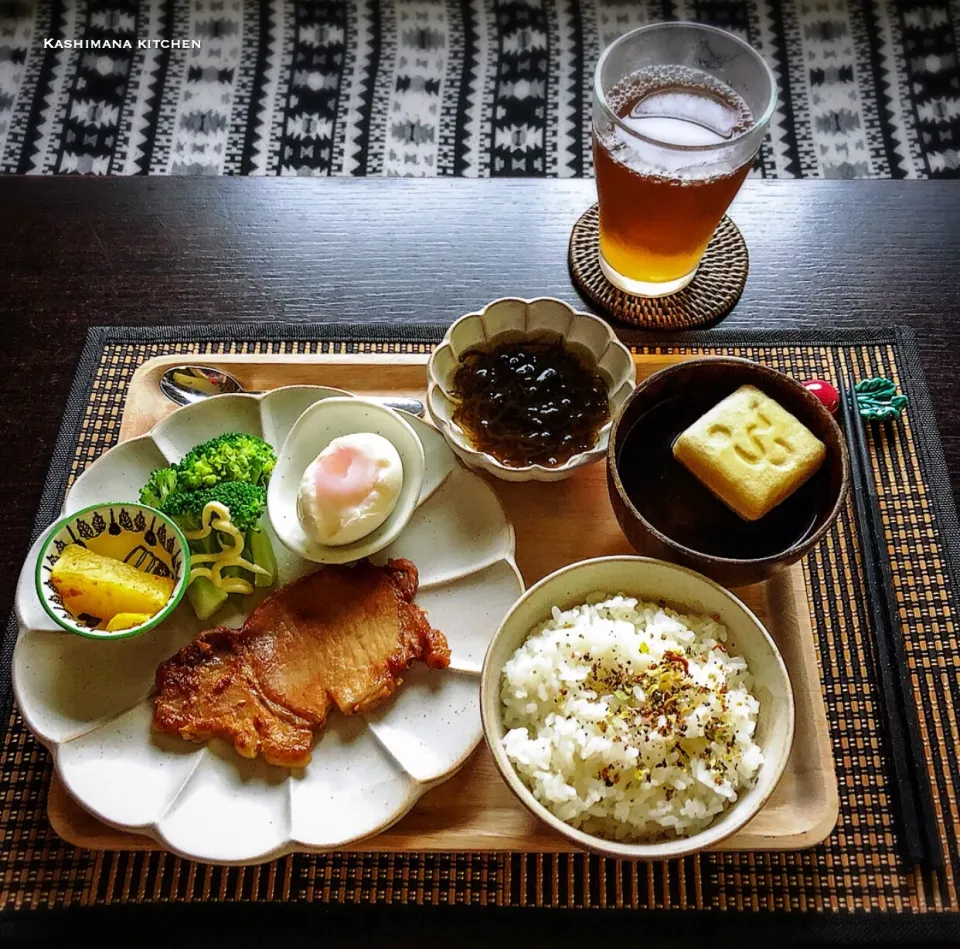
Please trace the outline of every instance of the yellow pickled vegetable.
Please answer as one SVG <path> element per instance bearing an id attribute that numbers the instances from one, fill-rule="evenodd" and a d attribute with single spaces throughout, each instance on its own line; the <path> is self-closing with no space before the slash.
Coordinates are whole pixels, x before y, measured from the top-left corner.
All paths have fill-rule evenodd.
<path id="1" fill-rule="evenodd" d="M 155 614 L 123 612 L 125 613 L 118 613 L 109 620 L 104 627 L 105 631 L 112 632 L 127 630 L 140 625 L 148 621 Z"/>
<path id="2" fill-rule="evenodd" d="M 52 570 L 50 579 L 60 595 L 67 610 L 75 616 L 87 614 L 107 623 L 118 614 L 129 613 L 153 615 L 164 607 L 172 594 L 175 584 L 173 579 L 160 577 L 143 572 L 121 561 L 97 554 L 79 545 L 72 545 L 65 548 Z"/>

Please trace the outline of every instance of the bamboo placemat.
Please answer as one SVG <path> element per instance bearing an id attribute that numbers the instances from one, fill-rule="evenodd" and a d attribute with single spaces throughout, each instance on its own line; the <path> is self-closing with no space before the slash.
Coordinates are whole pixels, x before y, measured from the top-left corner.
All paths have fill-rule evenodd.
<path id="1" fill-rule="evenodd" d="M 890 330 L 841 336 L 713 331 L 653 345 L 648 336 L 627 338 L 647 350 L 740 355 L 767 363 L 798 378 L 888 375 L 911 395 L 911 407 L 900 425 L 871 427 L 871 443 L 896 585 L 948 867 L 943 895 L 933 890 L 901 860 L 896 834 L 856 527 L 849 509 L 804 565 L 835 754 L 841 801 L 838 826 L 825 844 L 806 852 L 709 854 L 663 864 L 621 862 L 589 856 L 525 854 L 366 854 L 294 855 L 257 868 L 226 868 L 193 863 L 162 853 L 100 853 L 74 849 L 55 836 L 45 816 L 50 760 L 13 709 L 6 715 L 0 762 L 0 907 L 8 909 L 101 904 L 159 903 L 312 902 L 644 909 L 671 914 L 705 910 L 720 923 L 747 914 L 760 923 L 774 916 L 862 919 L 895 914 L 935 923 L 938 932 L 960 932 L 957 789 L 960 785 L 960 763 L 956 754 L 960 656 L 960 532 L 930 402 L 909 332 Z M 125 389 L 135 369 L 149 357 L 166 353 L 423 352 L 439 339 L 440 331 L 429 327 L 309 327 L 280 324 L 222 325 L 205 327 L 92 329 L 80 362 L 37 519 L 38 531 L 55 517 L 67 484 L 116 440 Z M 0 696 L 9 702 L 10 655 L 17 630 L 11 620 L 0 657 Z"/>

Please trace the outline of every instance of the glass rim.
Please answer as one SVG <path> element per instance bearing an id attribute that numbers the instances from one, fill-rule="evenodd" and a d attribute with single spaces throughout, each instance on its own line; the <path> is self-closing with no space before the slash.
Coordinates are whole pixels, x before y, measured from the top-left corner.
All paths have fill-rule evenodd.
<path id="1" fill-rule="evenodd" d="M 711 26 L 690 21 L 666 21 L 642 26 L 623 34 L 607 46 L 599 57 L 594 73 L 593 93 L 595 98 L 608 119 L 632 137 L 661 148 L 676 152 L 709 153 L 728 148 L 746 139 L 768 125 L 777 105 L 777 89 L 775 77 L 769 65 L 757 50 L 734 33 Z M 746 129 L 728 140 L 720 143 L 704 145 L 681 145 L 664 142 L 646 135 L 628 126 L 610 107 L 601 84 L 601 71 L 609 54 L 623 41 L 642 33 L 676 29 L 688 29 L 721 35 L 731 40 L 759 62 L 767 78 L 770 90 L 769 101 L 763 113 Z"/>

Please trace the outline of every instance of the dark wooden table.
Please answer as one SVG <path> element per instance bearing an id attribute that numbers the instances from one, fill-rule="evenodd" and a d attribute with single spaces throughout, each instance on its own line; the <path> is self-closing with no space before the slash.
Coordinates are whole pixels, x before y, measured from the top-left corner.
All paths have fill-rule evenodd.
<path id="1" fill-rule="evenodd" d="M 0 517 L 4 541 L 0 553 L 0 614 L 7 615 L 72 375 L 88 326 L 100 324 L 144 324 L 228 320 L 432 322 L 442 325 L 496 297 L 550 295 L 576 302 L 565 259 L 571 225 L 595 197 L 593 181 L 500 180 L 64 179 L 0 178 L 0 398 Z M 918 330 L 921 358 L 933 395 L 955 494 L 960 484 L 960 410 L 957 379 L 960 347 L 960 182 L 770 182 L 750 181 L 731 211 L 745 235 L 751 254 L 750 276 L 742 300 L 723 326 L 811 328 L 906 324 Z"/>

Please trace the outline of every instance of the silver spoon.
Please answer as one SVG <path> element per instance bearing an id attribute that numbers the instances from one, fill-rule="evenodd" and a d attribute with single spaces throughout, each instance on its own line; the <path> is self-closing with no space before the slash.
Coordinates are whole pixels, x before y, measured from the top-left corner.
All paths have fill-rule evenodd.
<path id="1" fill-rule="evenodd" d="M 258 394 L 253 390 L 246 390 L 239 381 L 225 371 L 201 365 L 182 365 L 168 368 L 160 378 L 159 387 L 162 393 L 173 402 L 179 405 L 188 405 L 216 395 L 247 392 L 251 394 Z M 388 407 L 420 417 L 424 416 L 424 404 L 417 399 L 398 397 L 385 398 L 379 397 L 365 397 Z"/>

